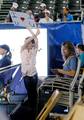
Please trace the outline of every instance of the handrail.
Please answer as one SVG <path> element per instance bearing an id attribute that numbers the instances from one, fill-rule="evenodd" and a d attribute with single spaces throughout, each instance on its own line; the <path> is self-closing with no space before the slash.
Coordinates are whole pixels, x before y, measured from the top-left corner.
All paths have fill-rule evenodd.
<path id="1" fill-rule="evenodd" d="M 56 89 L 52 94 L 46 103 L 43 108 L 38 115 L 36 119 L 37 120 L 45 120 L 50 111 L 51 111 L 58 101 L 60 99 L 61 93 Z"/>
<path id="2" fill-rule="evenodd" d="M 73 89 L 74 91 L 74 87 L 77 81 L 77 77 L 78 78 L 81 66 L 81 61 L 78 57 L 78 64 L 77 68 L 76 73 L 73 80 L 70 85 L 69 96 L 69 107 L 71 108 L 73 105 L 74 92 Z"/>
<path id="3" fill-rule="evenodd" d="M 81 89 L 83 88 L 82 84 L 84 80 L 84 71 L 83 69 L 82 77 L 80 79 L 78 89 L 78 94 L 81 99 L 82 96 L 82 90 Z"/>
<path id="4" fill-rule="evenodd" d="M 0 68 L 0 73 L 2 73 L 9 70 L 10 69 L 17 68 L 15 67 L 20 65 L 22 64 L 17 64 L 15 65 L 11 65 L 4 67 Z"/>
<path id="5" fill-rule="evenodd" d="M 78 78 L 81 66 L 81 61 L 78 57 L 78 64 L 77 68 L 76 73 L 72 82 L 70 86 L 70 90 L 72 91 L 73 90 L 75 85 L 77 81 L 77 77 Z"/>

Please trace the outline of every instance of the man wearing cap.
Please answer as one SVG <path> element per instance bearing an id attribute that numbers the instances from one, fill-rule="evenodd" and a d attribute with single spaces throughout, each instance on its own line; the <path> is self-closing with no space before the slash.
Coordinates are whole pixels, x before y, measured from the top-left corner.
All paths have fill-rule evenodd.
<path id="1" fill-rule="evenodd" d="M 11 65 L 11 57 L 12 57 L 9 46 L 5 44 L 1 45 L 0 46 L 0 68 L 5 67 Z M 4 86 L 8 83 L 6 83 L 7 81 L 7 77 L 6 79 L 8 73 L 6 72 L 4 72 L 0 74 L 0 87 L 3 86 Z M 5 80 L 6 80 L 6 81 L 5 81 Z"/>
<path id="2" fill-rule="evenodd" d="M 13 2 L 12 7 L 11 6 L 10 11 L 17 11 L 18 5 L 16 2 Z M 5 17 L 5 22 L 12 22 L 12 20 L 9 12 L 6 18 Z"/>
<path id="3" fill-rule="evenodd" d="M 7 67 L 5 66 L 11 65 L 11 54 L 10 49 L 8 45 L 4 44 L 5 45 L 0 45 L 0 68 L 3 67 Z"/>
<path id="4" fill-rule="evenodd" d="M 41 3 L 40 7 L 39 18 L 44 18 L 45 16 L 45 15 L 44 11 L 48 9 L 46 9 L 46 4 L 45 3 Z"/>

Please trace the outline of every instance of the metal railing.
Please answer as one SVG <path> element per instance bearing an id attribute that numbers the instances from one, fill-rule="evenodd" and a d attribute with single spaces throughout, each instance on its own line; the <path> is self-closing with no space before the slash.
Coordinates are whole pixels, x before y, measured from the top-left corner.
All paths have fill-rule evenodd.
<path id="1" fill-rule="evenodd" d="M 79 58 L 78 60 L 78 65 L 76 73 L 73 79 L 71 78 L 56 77 L 55 76 L 51 78 L 48 78 L 43 82 L 39 88 L 39 90 L 40 90 L 44 89 L 48 91 L 48 88 L 51 92 L 52 91 L 56 89 L 59 89 L 62 94 L 62 97 L 60 101 L 59 100 L 59 104 L 67 106 L 70 108 L 71 108 L 74 102 L 75 99 L 76 101 L 79 96 L 78 95 L 78 89 L 76 92 L 74 89 L 76 84 L 78 80 L 80 69 L 80 67 L 81 63 Z M 81 79 L 78 81 L 83 81 Z"/>
<path id="2" fill-rule="evenodd" d="M 78 78 L 81 66 L 81 62 L 79 58 L 78 59 L 78 64 L 76 73 L 73 80 L 70 85 L 69 96 L 69 100 L 70 104 L 69 102 L 70 109 L 73 105 L 73 103 L 74 99 L 73 101 L 74 97 L 74 88 L 77 82 L 77 78 Z"/>
<path id="3" fill-rule="evenodd" d="M 83 73 L 81 78 L 79 82 L 78 91 L 79 98 L 81 99 L 82 95 L 84 91 L 82 91 L 82 90 L 84 86 L 83 87 L 84 83 L 83 85 L 84 79 L 84 71 L 83 69 Z"/>
<path id="4" fill-rule="evenodd" d="M 16 68 L 18 66 L 22 64 L 17 64 L 15 65 L 11 65 L 4 67 L 0 68 L 0 73 L 2 73 L 9 70 L 10 69 Z"/>

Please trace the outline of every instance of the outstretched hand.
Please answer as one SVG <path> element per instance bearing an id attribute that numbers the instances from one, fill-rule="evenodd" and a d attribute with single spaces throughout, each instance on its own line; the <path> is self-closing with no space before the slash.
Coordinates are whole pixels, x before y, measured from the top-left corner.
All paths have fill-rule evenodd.
<path id="1" fill-rule="evenodd" d="M 36 34 L 33 32 L 31 28 L 27 27 L 27 29 L 31 34 L 32 36 L 36 36 L 37 37 L 40 33 L 40 31 L 38 27 L 36 33 Z"/>

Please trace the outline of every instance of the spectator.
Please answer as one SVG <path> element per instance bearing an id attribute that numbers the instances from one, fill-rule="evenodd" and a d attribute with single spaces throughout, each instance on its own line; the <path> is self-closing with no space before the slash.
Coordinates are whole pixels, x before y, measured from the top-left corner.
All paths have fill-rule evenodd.
<path id="1" fill-rule="evenodd" d="M 0 64 L 0 68 L 3 67 L 7 67 L 5 66 L 11 65 L 11 57 L 12 57 L 9 46 L 5 44 L 1 45 L 0 46 L 0 57 L 1 55 Z"/>
<path id="2" fill-rule="evenodd" d="M 73 17 L 70 13 L 69 8 L 64 8 L 63 11 L 63 21 L 73 21 Z"/>
<path id="3" fill-rule="evenodd" d="M 40 21 L 39 16 L 37 13 L 35 16 L 34 14 L 34 20 L 37 27 L 39 27 L 39 19 Z"/>
<path id="4" fill-rule="evenodd" d="M 33 33 L 31 29 L 28 28 L 29 32 L 33 35 L 31 37 L 27 37 L 24 42 L 23 46 L 21 48 L 21 55 L 22 67 L 22 71 L 25 85 L 27 92 L 28 97 L 28 101 L 29 105 L 32 110 L 32 113 L 31 118 L 27 118 L 30 120 L 35 120 L 36 109 L 37 97 L 37 86 L 38 78 L 36 68 L 35 66 L 36 62 L 36 56 L 38 48 L 38 41 L 37 37 L 39 34 L 39 30 L 38 28 L 36 34 Z"/>
<path id="5" fill-rule="evenodd" d="M 84 23 L 84 9 L 82 7 L 81 12 L 81 19 L 83 25 Z"/>
<path id="6" fill-rule="evenodd" d="M 31 10 L 27 10 L 26 13 L 28 14 L 28 18 L 32 20 L 34 20 L 34 18 L 33 14 Z"/>
<path id="7" fill-rule="evenodd" d="M 76 51 L 81 61 L 81 67 L 84 67 L 84 45 L 82 44 L 77 44 L 76 47 Z"/>
<path id="8" fill-rule="evenodd" d="M 34 15 L 34 20 L 36 23 L 37 24 L 38 24 L 40 19 L 39 20 L 39 15 L 37 14 L 38 15 Z"/>
<path id="9" fill-rule="evenodd" d="M 53 21 L 50 17 L 50 11 L 47 10 L 43 13 L 45 13 L 45 17 L 40 19 L 39 23 L 53 23 Z"/>
<path id="10" fill-rule="evenodd" d="M 46 5 L 45 3 L 41 3 L 40 7 L 39 18 L 44 18 L 45 16 L 45 10 L 47 10 Z"/>
<path id="11" fill-rule="evenodd" d="M 16 2 L 13 2 L 12 7 L 11 6 L 10 11 L 17 11 L 18 5 Z M 12 20 L 9 12 L 6 18 L 5 19 L 6 24 L 8 22 L 12 22 Z"/>
<path id="12" fill-rule="evenodd" d="M 4 45 L 0 45 L 0 68 L 9 66 L 10 64 L 11 66 L 11 57 L 12 57 L 9 46 L 5 44 Z M 2 72 L 4 73 L 0 73 L 0 87 L 6 86 L 5 81 L 7 79 L 6 76 L 6 72 Z"/>
<path id="13" fill-rule="evenodd" d="M 62 21 L 62 14 L 60 12 L 57 17 L 57 20 L 55 21 L 60 22 Z"/>
<path id="14" fill-rule="evenodd" d="M 63 69 L 57 69 L 55 72 L 55 73 L 63 75 L 66 77 L 73 77 L 75 74 L 77 67 L 77 59 L 74 46 L 72 46 L 74 45 L 70 42 L 67 41 L 63 43 L 61 47 L 62 55 L 64 60 Z"/>

